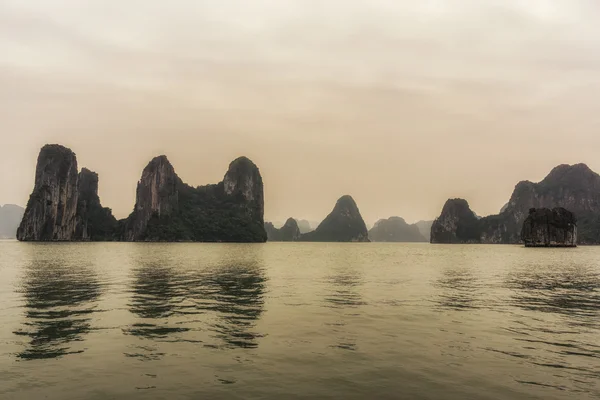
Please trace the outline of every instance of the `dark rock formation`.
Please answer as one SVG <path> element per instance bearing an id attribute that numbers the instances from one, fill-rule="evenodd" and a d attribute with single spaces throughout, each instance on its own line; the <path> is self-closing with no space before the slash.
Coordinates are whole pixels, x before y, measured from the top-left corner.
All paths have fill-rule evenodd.
<path id="1" fill-rule="evenodd" d="M 165 156 L 160 156 L 152 160 L 144 170 L 136 192 L 136 204 L 134 210 L 124 223 L 122 237 L 129 241 L 191 241 L 214 242 L 266 242 L 267 236 L 264 225 L 264 200 L 262 176 L 254 163 L 245 157 L 238 158 L 231 163 L 223 181 L 218 184 L 194 188 L 182 182 Z"/>
<path id="2" fill-rule="evenodd" d="M 268 241 L 295 241 L 299 239 L 301 234 L 297 221 L 293 218 L 289 218 L 283 226 L 279 229 L 275 228 L 273 224 L 269 222 L 265 223 L 265 229 L 267 233 Z"/>
<path id="3" fill-rule="evenodd" d="M 148 224 L 152 218 L 166 222 L 168 218 L 178 210 L 179 202 L 179 190 L 183 188 L 183 183 L 177 175 L 173 167 L 165 155 L 154 157 L 144 169 L 136 191 L 136 202 L 133 213 L 129 217 L 126 224 L 127 226 L 124 236 L 124 240 L 131 241 L 142 240 L 147 237 L 146 232 Z M 158 236 L 155 240 L 159 240 Z"/>
<path id="4" fill-rule="evenodd" d="M 521 230 L 523 223 L 528 216 L 530 208 L 549 208 L 562 207 L 569 210 L 578 216 L 578 243 L 583 244 L 600 244 L 600 175 L 592 171 L 584 163 L 575 165 L 561 165 L 553 169 L 545 179 L 538 183 L 524 181 L 517 184 L 510 200 L 499 215 L 493 215 L 480 219 L 480 223 L 476 225 L 469 223 L 469 236 L 463 236 L 464 232 L 451 231 L 456 243 L 498 243 L 515 244 L 521 242 Z M 432 226 L 432 233 L 431 242 L 436 243 L 446 243 L 448 230 L 435 230 Z M 449 224 L 447 229 L 452 229 Z M 444 211 L 440 217 L 444 216 Z"/>
<path id="5" fill-rule="evenodd" d="M 75 236 L 76 240 L 104 241 L 117 239 L 115 233 L 117 226 L 117 221 L 113 215 L 111 209 L 102 207 L 98 193 L 98 174 L 83 167 L 78 177 L 78 195 L 77 222 Z"/>
<path id="6" fill-rule="evenodd" d="M 369 232 L 369 239 L 374 242 L 427 242 L 424 236 L 420 233 L 419 228 L 415 225 L 408 225 L 403 218 L 399 217 L 390 217 L 392 218 L 379 220 Z"/>
<path id="7" fill-rule="evenodd" d="M 249 159 L 245 157 L 239 157 L 230 164 L 228 171 L 225 176 L 223 183 L 225 193 L 229 198 L 238 200 L 238 205 L 237 210 L 245 221 L 252 225 L 255 230 L 255 234 L 260 232 L 261 239 L 252 241 L 266 241 L 266 234 L 264 231 L 264 189 L 262 177 L 257 166 Z M 258 225 L 260 229 L 256 229 Z"/>
<path id="8" fill-rule="evenodd" d="M 577 221 L 574 214 L 564 208 L 560 207 L 552 210 L 545 208 L 537 209 L 533 208 L 529 210 L 529 215 L 525 220 L 522 229 L 521 237 L 526 247 L 575 247 L 577 244 Z"/>
<path id="9" fill-rule="evenodd" d="M 126 220 L 116 221 L 110 209 L 102 207 L 98 195 L 98 174 L 84 168 L 78 175 L 76 155 L 67 148 L 57 145 L 45 145 L 38 156 L 35 185 L 17 233 L 18 240 L 33 241 L 120 240 L 137 241 L 202 241 L 263 242 L 267 240 L 263 219 L 264 209 L 263 182 L 258 168 L 247 158 L 241 157 L 231 163 L 223 181 L 219 184 L 193 188 L 183 183 L 165 156 L 156 157 L 146 167 L 138 184 L 134 211 Z"/>
<path id="10" fill-rule="evenodd" d="M 415 224 L 418 228 L 420 232 L 425 238 L 427 242 L 430 242 L 431 232 L 431 228 L 433 224 L 434 221 L 420 221 Z"/>
<path id="11" fill-rule="evenodd" d="M 77 220 L 76 216 L 77 208 L 77 190 L 78 172 L 76 156 L 71 150 L 59 145 L 46 145 L 41 149 L 37 162 L 34 188 L 27 205 L 25 213 L 17 232 L 17 239 L 25 241 L 69 241 L 74 239 Z"/>
<path id="12" fill-rule="evenodd" d="M 476 243 L 480 242 L 479 222 L 480 221 L 470 208 L 468 202 L 463 199 L 450 199 L 445 204 L 442 210 L 440 217 L 435 220 L 431 229 L 431 243 Z"/>
<path id="13" fill-rule="evenodd" d="M 369 242 L 368 233 L 365 223 L 354 200 L 351 196 L 346 195 L 340 198 L 337 202 L 333 210 L 314 231 L 301 235 L 300 241 L 326 242 Z"/>
<path id="14" fill-rule="evenodd" d="M 98 175 L 84 168 L 78 175 L 77 160 L 75 154 L 69 149 L 59 145 L 46 145 L 41 149 L 37 162 L 35 184 L 20 225 L 17 231 L 17 239 L 24 241 L 57 241 L 102 240 L 111 239 L 116 221 L 109 209 L 102 208 L 98 194 Z"/>
<path id="15" fill-rule="evenodd" d="M 16 238 L 16 233 L 20 223 L 24 214 L 25 209 L 19 206 L 11 204 L 7 204 L 0 207 L 0 239 L 12 239 Z"/>

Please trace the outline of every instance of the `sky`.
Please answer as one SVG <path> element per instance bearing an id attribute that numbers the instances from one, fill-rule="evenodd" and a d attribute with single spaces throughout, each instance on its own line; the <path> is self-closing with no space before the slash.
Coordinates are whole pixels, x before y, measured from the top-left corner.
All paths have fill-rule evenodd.
<path id="1" fill-rule="evenodd" d="M 221 181 L 230 161 L 243 154 L 259 165 L 265 185 L 265 220 L 283 221 L 290 216 L 318 221 L 324 218 L 341 195 L 352 194 L 368 223 L 397 214 L 410 222 L 436 218 L 447 198 L 465 197 L 479 216 L 498 213 L 519 180 L 539 181 L 557 164 L 583 162 L 600 172 L 600 2 L 593 0 L 170 0 L 0 0 L 0 203 L 26 204 L 33 185 L 37 152 L 46 143 L 61 143 L 76 152 L 79 166 L 99 172 L 101 202 L 122 219 L 134 208 L 136 184 L 146 163 L 155 155 L 166 154 L 183 180 L 193 186 Z"/>

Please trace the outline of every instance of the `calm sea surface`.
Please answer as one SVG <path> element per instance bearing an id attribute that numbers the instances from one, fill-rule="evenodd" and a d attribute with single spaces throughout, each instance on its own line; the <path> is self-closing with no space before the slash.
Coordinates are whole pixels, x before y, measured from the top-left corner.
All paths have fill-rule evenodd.
<path id="1" fill-rule="evenodd" d="M 527 249 L 516 246 L 453 246 L 418 244 L 267 244 L 263 245 L 95 243 L 85 244 L 37 244 L 0 241 L 0 399 L 446 399 L 600 399 L 600 246 L 571 249 Z"/>

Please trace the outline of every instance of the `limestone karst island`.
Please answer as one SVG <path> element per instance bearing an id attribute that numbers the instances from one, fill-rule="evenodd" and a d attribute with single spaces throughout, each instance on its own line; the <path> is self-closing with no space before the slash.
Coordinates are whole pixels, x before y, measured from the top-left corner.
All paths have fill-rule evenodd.
<path id="1" fill-rule="evenodd" d="M 181 180 L 165 155 L 154 157 L 143 170 L 137 186 L 135 204 L 130 216 L 118 221 L 109 208 L 103 207 L 98 196 L 99 175 L 86 168 L 79 170 L 75 153 L 66 147 L 54 144 L 44 146 L 38 156 L 34 186 L 25 211 L 17 214 L 23 216 L 15 236 L 22 241 L 59 241 L 250 242 L 280 241 L 313 242 L 423 242 L 455 244 L 524 244 L 529 247 L 572 247 L 578 244 L 600 244 L 600 176 L 583 164 L 558 166 L 540 183 L 524 181 L 517 184 L 511 198 L 499 214 L 481 218 L 474 213 L 465 199 L 451 199 L 446 202 L 439 217 L 431 223 L 424 221 L 411 225 L 399 216 L 380 220 L 369 231 L 354 199 L 348 195 L 340 197 L 329 215 L 313 230 L 306 221 L 302 221 L 302 230 L 296 219 L 290 217 L 280 229 L 264 219 L 264 187 L 259 168 L 245 156 L 231 162 L 222 182 L 193 188 Z"/>
<path id="2" fill-rule="evenodd" d="M 277 229 L 271 224 L 264 222 L 264 192 L 262 176 L 257 166 L 246 157 L 240 157 L 230 164 L 222 182 L 195 188 L 184 183 L 178 176 L 166 156 L 159 156 L 150 161 L 143 171 L 136 192 L 136 202 L 132 213 L 124 220 L 116 220 L 110 209 L 102 206 L 98 194 L 99 175 L 85 168 L 79 171 L 75 153 L 66 147 L 54 144 L 44 146 L 39 153 L 36 169 L 35 184 L 17 232 L 17 238 L 22 241 L 143 241 L 166 242 L 186 241 L 199 242 L 266 242 L 269 235 L 271 240 L 351 242 L 368 242 L 368 231 L 354 199 L 350 196 L 344 196 L 339 199 L 330 215 L 313 231 L 301 234 L 297 222 L 291 218 L 282 229 Z"/>
<path id="3" fill-rule="evenodd" d="M 431 229 L 431 243 L 494 244 L 513 244 L 524 243 L 530 246 L 548 243 L 543 247 L 571 247 L 575 244 L 595 245 L 600 244 L 600 176 L 584 164 L 556 166 L 545 179 L 538 183 L 524 181 L 517 184 L 509 201 L 499 214 L 480 218 L 471 210 L 467 201 L 463 199 L 451 199 L 446 202 L 439 217 L 434 222 Z M 543 238 L 538 234 L 542 228 L 547 232 Z"/>

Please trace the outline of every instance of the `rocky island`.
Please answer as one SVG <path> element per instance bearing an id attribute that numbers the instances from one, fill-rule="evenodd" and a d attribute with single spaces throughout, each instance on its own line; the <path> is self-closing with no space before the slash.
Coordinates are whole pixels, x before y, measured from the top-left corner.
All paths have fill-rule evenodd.
<path id="1" fill-rule="evenodd" d="M 264 203 L 262 178 L 256 164 L 242 156 L 231 163 L 223 181 L 217 184 L 198 187 L 192 187 L 182 182 L 165 156 L 156 157 L 147 165 L 137 186 L 135 208 L 126 220 L 116 221 L 109 208 L 102 208 L 98 194 L 98 175 L 84 168 L 79 173 L 75 154 L 69 149 L 59 145 L 47 145 L 42 148 L 38 157 L 34 187 L 17 233 L 17 239 L 24 241 L 80 241 L 113 240 L 136 241 L 198 241 L 221 242 L 265 242 L 267 237 L 264 227 Z"/>
<path id="2" fill-rule="evenodd" d="M 284 225 L 280 229 L 276 228 L 272 223 L 268 222 L 265 223 L 265 229 L 267 233 L 268 241 L 295 241 L 299 239 L 301 235 L 301 233 L 298 222 L 294 218 L 289 218 Z"/>
<path id="3" fill-rule="evenodd" d="M 421 233 L 417 225 L 409 225 L 402 217 L 392 217 L 388 219 L 382 219 L 375 223 L 374 227 L 369 232 L 369 239 L 374 242 L 427 242 L 426 238 Z"/>
<path id="4" fill-rule="evenodd" d="M 184 184 L 165 155 L 154 158 L 144 169 L 136 191 L 136 202 L 133 213 L 124 221 L 123 239 L 129 241 L 186 241 L 209 242 L 264 242 L 268 239 L 264 226 L 264 207 L 263 182 L 259 170 L 249 158 L 241 157 L 231 163 L 223 181 L 217 184 L 195 187 Z"/>
<path id="5" fill-rule="evenodd" d="M 530 209 L 529 214 L 524 223 L 522 229 L 521 238 L 526 247 L 577 247 L 577 221 L 574 214 L 564 208 L 560 207 L 551 210 L 547 208 L 536 209 L 534 208 Z"/>
<path id="6" fill-rule="evenodd" d="M 76 156 L 71 150 L 59 145 L 46 145 L 40 151 L 37 162 L 34 188 L 26 207 L 23 218 L 17 232 L 17 239 L 23 241 L 58 241 L 103 240 L 113 238 L 116 222 L 110 210 L 102 208 L 97 194 L 98 176 L 85 168 L 79 174 Z"/>
<path id="7" fill-rule="evenodd" d="M 464 199 L 450 199 L 444 206 L 440 215 L 431 227 L 431 243 L 490 243 L 516 244 L 521 242 L 521 229 L 530 209 L 563 207 L 578 216 L 578 226 L 577 243 L 582 244 L 600 244 L 600 176 L 584 164 L 561 165 L 553 169 L 545 179 L 538 183 L 524 181 L 517 184 L 509 201 L 500 214 L 485 217 L 478 219 Z"/>
<path id="8" fill-rule="evenodd" d="M 351 196 L 347 195 L 340 198 L 332 211 L 314 231 L 301 235 L 299 240 L 309 242 L 369 242 L 367 227 L 354 200 Z"/>
<path id="9" fill-rule="evenodd" d="M 471 210 L 467 201 L 463 199 L 450 199 L 445 204 L 442 210 L 440 217 L 435 220 L 431 228 L 431 243 L 445 243 L 449 244 L 464 243 L 480 243 L 480 233 L 479 220 L 473 211 Z"/>

